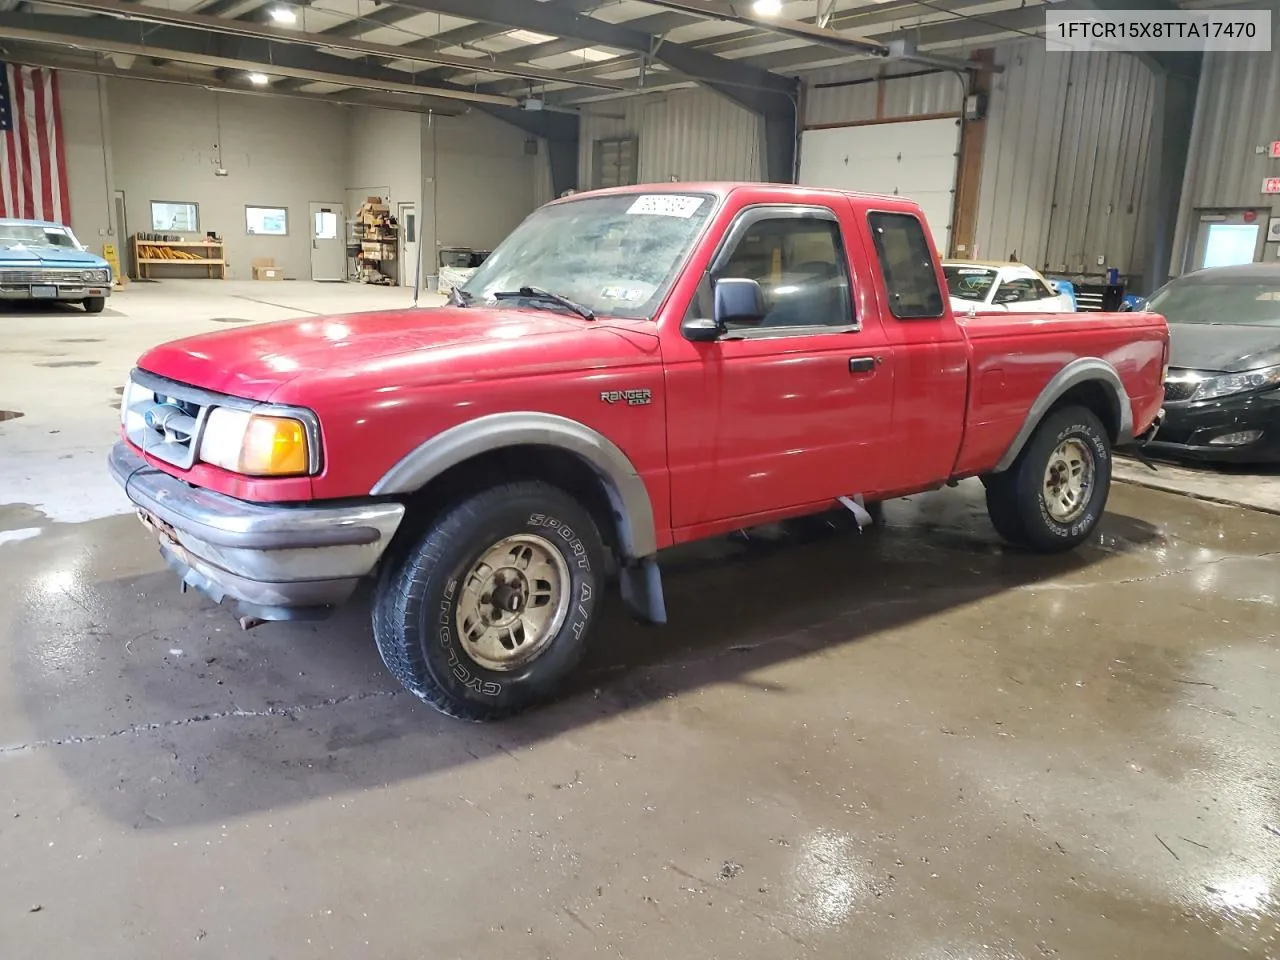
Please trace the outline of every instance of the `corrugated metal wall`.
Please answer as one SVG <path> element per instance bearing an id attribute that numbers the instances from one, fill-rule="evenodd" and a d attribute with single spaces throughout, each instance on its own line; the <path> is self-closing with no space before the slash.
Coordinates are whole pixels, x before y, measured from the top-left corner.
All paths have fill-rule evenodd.
<path id="1" fill-rule="evenodd" d="M 1143 195 L 1154 95 L 1154 75 L 1136 56 L 1121 54 L 1047 54 L 1042 41 L 1026 41 L 997 48 L 997 60 L 1006 70 L 996 77 L 990 103 L 977 224 L 978 257 L 986 258 L 1016 257 L 1034 266 L 1057 272 L 1099 273 L 1108 266 L 1125 273 L 1142 269 L 1144 234 Z"/>
<path id="2" fill-rule="evenodd" d="M 877 63 L 860 63 L 816 72 L 806 76 L 804 122 L 806 126 L 847 123 L 870 120 L 876 117 L 877 85 L 872 83 L 822 88 L 823 84 L 875 78 L 882 66 Z M 889 118 L 960 112 L 963 104 L 964 88 L 956 73 L 946 72 L 892 79 L 892 75 L 916 72 L 912 65 L 902 64 L 885 70 L 889 76 L 884 86 L 884 117 Z"/>
<path id="3" fill-rule="evenodd" d="M 1173 272 L 1182 272 L 1183 260 L 1191 237 L 1196 208 L 1280 208 L 1280 203 L 1272 205 L 1276 198 L 1261 193 L 1263 179 L 1280 175 L 1280 160 L 1271 159 L 1264 148 L 1280 136 L 1280 49 L 1269 53 L 1207 53 L 1203 66 L 1172 259 Z"/>
<path id="4" fill-rule="evenodd" d="M 675 177 L 682 181 L 707 180 L 759 180 L 763 178 L 761 125 L 755 115 L 740 108 L 714 92 L 700 89 L 687 89 L 592 104 L 582 116 L 580 139 L 579 182 L 584 188 L 592 186 L 592 152 L 595 140 L 631 136 L 639 138 L 638 182 L 663 182 Z"/>

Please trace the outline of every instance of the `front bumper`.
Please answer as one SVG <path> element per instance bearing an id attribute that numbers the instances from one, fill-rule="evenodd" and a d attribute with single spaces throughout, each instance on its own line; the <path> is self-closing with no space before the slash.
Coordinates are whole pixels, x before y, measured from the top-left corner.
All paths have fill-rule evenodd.
<path id="1" fill-rule="evenodd" d="M 1212 462 L 1251 463 L 1280 462 L 1280 390 L 1274 390 L 1226 397 L 1200 402 L 1167 403 L 1158 438 L 1147 445 L 1147 451 L 1163 456 Z M 1216 438 L 1245 431 L 1259 431 L 1257 438 L 1246 443 L 1227 445 L 1210 443 Z"/>
<path id="2" fill-rule="evenodd" d="M 147 464 L 131 446 L 120 440 L 109 457 L 109 469 L 138 509 L 139 518 L 158 540 L 161 554 L 183 581 L 218 602 L 231 598 L 242 615 L 265 620 L 311 619 L 322 616 L 351 595 L 360 579 L 371 573 L 403 518 L 404 506 L 397 503 L 364 501 L 318 506 L 251 503 L 192 486 Z"/>
<path id="3" fill-rule="evenodd" d="M 110 285 L 59 285 L 38 285 L 54 291 L 52 295 L 33 296 L 31 285 L 0 286 L 0 300 L 47 301 L 82 301 L 89 298 L 109 297 L 111 290 Z"/>

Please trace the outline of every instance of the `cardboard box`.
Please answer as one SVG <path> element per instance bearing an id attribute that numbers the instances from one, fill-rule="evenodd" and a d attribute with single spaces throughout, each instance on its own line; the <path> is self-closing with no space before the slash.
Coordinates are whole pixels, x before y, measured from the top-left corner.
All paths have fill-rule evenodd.
<path id="1" fill-rule="evenodd" d="M 284 280 L 283 270 L 277 267 L 273 258 L 259 258 L 253 260 L 251 266 L 253 280 Z"/>

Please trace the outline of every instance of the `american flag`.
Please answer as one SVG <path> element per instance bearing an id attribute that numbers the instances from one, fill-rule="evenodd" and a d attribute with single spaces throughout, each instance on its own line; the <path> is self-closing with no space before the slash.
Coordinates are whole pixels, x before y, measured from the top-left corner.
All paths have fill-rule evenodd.
<path id="1" fill-rule="evenodd" d="M 66 224 L 70 214 L 56 72 L 43 68 L 0 64 L 0 155 L 0 217 L 46 220 Z"/>

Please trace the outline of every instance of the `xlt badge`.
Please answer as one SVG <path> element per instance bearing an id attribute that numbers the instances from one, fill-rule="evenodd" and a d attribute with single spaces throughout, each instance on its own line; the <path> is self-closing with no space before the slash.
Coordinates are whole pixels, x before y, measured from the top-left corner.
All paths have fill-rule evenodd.
<path id="1" fill-rule="evenodd" d="M 651 389 L 627 389 L 627 390 L 602 391 L 599 399 L 609 404 L 613 404 L 625 401 L 628 405 L 646 405 L 651 403 Z"/>

